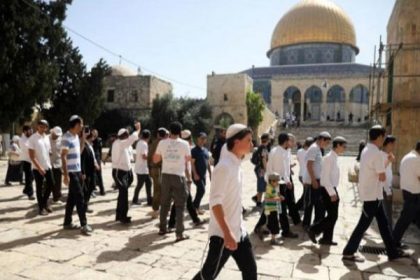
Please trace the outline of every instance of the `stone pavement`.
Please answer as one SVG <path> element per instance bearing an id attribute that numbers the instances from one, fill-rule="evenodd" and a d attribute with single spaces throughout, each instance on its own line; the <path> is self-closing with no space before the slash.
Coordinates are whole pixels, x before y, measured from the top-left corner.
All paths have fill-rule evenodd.
<path id="1" fill-rule="evenodd" d="M 81 236 L 79 231 L 63 231 L 61 227 L 64 213 L 64 205 L 53 204 L 54 212 L 46 216 L 36 216 L 35 201 L 29 201 L 21 194 L 22 186 L 0 187 L 0 279 L 63 279 L 67 280 L 74 279 L 191 279 L 199 269 L 207 239 L 207 225 L 194 229 L 187 214 L 186 233 L 192 238 L 180 243 L 174 243 L 174 235 L 158 236 L 157 220 L 153 220 L 145 214 L 151 210 L 146 206 L 132 207 L 128 213 L 134 218 L 131 227 L 114 223 L 114 214 L 117 193 L 111 189 L 110 164 L 103 167 L 107 191 L 106 196 L 99 196 L 91 200 L 91 208 L 95 212 L 88 215 L 88 220 L 95 230 L 91 237 Z M 300 227 L 291 227 L 301 235 L 298 240 L 286 240 L 283 247 L 270 247 L 268 238 L 263 242 L 251 234 L 257 260 L 259 279 L 263 280 L 286 279 L 386 279 L 420 279 L 419 263 L 420 235 L 417 228 L 411 227 L 406 240 L 412 246 L 414 254 L 411 259 L 389 263 L 385 256 L 364 254 L 367 262 L 346 267 L 341 260 L 341 252 L 360 215 L 360 203 L 354 188 L 347 180 L 347 172 L 354 164 L 353 158 L 341 158 L 340 163 L 343 176 L 339 190 L 341 197 L 341 207 L 334 237 L 340 246 L 328 248 L 310 244 Z M 245 218 L 248 231 L 251 233 L 258 218 L 258 213 L 252 209 L 253 203 L 250 198 L 255 192 L 255 177 L 251 163 L 246 159 L 243 164 L 246 175 L 243 204 L 249 210 Z M 233 260 L 229 260 L 218 279 L 242 279 Z M 363 241 L 372 245 L 381 243 L 376 226 L 368 231 Z M 0 179 L 3 183 L 6 170 L 6 161 L 0 161 Z M 298 198 L 303 188 L 297 182 L 296 192 Z M 208 207 L 208 192 L 203 203 Z M 140 196 L 144 199 L 145 195 L 143 189 Z M 133 186 L 130 190 L 130 199 L 133 192 Z M 76 212 L 73 219 L 78 222 Z"/>

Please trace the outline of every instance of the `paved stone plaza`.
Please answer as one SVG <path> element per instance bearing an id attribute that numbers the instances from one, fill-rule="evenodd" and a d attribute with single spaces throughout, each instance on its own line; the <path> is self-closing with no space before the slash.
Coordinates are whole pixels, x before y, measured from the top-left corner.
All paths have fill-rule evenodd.
<path id="1" fill-rule="evenodd" d="M 192 238 L 180 243 L 174 243 L 175 236 L 171 234 L 163 237 L 158 235 L 157 221 L 146 215 L 151 209 L 146 206 L 131 207 L 129 214 L 134 218 L 131 226 L 125 226 L 114 222 L 117 192 L 111 189 L 110 163 L 104 166 L 104 173 L 107 191 L 106 196 L 99 196 L 91 200 L 91 208 L 95 212 L 88 215 L 88 222 L 95 228 L 91 237 L 82 236 L 79 231 L 62 231 L 62 226 L 65 204 L 53 205 L 54 212 L 46 216 L 36 216 L 36 201 L 29 201 L 22 194 L 22 186 L 0 187 L 0 278 L 9 280 L 16 279 L 84 279 L 150 279 L 154 280 L 173 279 L 191 279 L 199 269 L 207 239 L 207 225 L 194 229 L 187 214 L 185 225 L 187 234 Z M 390 263 L 385 256 L 364 254 L 367 262 L 346 267 L 341 260 L 341 252 L 359 217 L 361 204 L 358 200 L 356 190 L 347 180 L 347 171 L 354 166 L 354 158 L 341 158 L 340 163 L 342 175 L 339 191 L 341 195 L 340 211 L 335 233 L 335 238 L 340 246 L 328 248 L 310 244 L 300 226 L 291 228 L 300 234 L 300 238 L 296 240 L 286 240 L 284 246 L 272 248 L 269 244 L 269 239 L 262 243 L 256 236 L 251 235 L 257 259 L 259 279 L 356 279 L 420 279 L 420 235 L 418 230 L 412 226 L 405 239 L 414 250 L 412 258 Z M 249 210 L 245 218 L 248 231 L 251 233 L 258 218 L 258 213 L 252 209 L 253 203 L 250 198 L 255 192 L 255 176 L 250 161 L 246 160 L 243 165 L 246 175 L 243 204 Z M 234 261 L 230 259 L 218 279 L 242 279 Z M 376 226 L 370 229 L 363 241 L 373 245 L 381 242 Z M 7 163 L 1 160 L 0 165 L 1 182 L 3 182 Z M 301 185 L 297 184 L 297 197 L 302 192 Z M 208 207 L 208 192 L 203 203 Z M 78 222 L 76 212 L 73 219 Z M 130 199 L 134 190 L 131 186 Z M 140 197 L 145 198 L 143 189 Z"/>

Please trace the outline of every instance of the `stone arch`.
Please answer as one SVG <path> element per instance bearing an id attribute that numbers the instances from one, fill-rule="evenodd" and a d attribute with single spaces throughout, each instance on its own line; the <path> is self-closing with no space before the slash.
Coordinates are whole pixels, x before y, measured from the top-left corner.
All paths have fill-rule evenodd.
<path id="1" fill-rule="evenodd" d="M 319 121 L 321 118 L 321 104 L 323 99 L 322 92 L 321 88 L 317 86 L 313 85 L 306 90 L 305 93 L 304 115 L 304 119 L 307 120 Z"/>
<path id="2" fill-rule="evenodd" d="M 362 84 L 358 84 L 352 88 L 349 97 L 350 106 L 349 119 L 350 122 L 363 122 L 367 121 L 369 108 L 368 109 L 369 103 L 369 91 L 366 86 Z"/>
<path id="3" fill-rule="evenodd" d="M 327 95 L 327 106 L 326 119 L 332 121 L 343 121 L 345 118 L 345 99 L 346 101 L 345 91 L 343 87 L 339 85 L 334 85 L 328 90 Z"/>
<path id="4" fill-rule="evenodd" d="M 220 114 L 215 118 L 215 122 L 214 125 L 218 127 L 221 127 L 226 128 L 230 125 L 234 123 L 234 118 L 228 113 L 224 112 Z"/>
<path id="5" fill-rule="evenodd" d="M 290 86 L 284 91 L 283 96 L 283 117 L 286 117 L 287 112 L 289 114 L 293 113 L 298 117 L 300 117 L 301 107 L 301 91 L 295 86 Z"/>

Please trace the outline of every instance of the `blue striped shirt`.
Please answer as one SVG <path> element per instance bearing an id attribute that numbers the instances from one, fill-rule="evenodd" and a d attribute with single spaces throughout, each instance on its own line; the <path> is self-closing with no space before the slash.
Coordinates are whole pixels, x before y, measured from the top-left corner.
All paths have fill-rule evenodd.
<path id="1" fill-rule="evenodd" d="M 68 150 L 67 159 L 67 170 L 69 173 L 72 172 L 81 172 L 81 163 L 80 144 L 79 137 L 78 135 L 74 135 L 70 132 L 66 132 L 63 136 L 61 146 L 62 144 L 62 149 L 64 149 Z"/>

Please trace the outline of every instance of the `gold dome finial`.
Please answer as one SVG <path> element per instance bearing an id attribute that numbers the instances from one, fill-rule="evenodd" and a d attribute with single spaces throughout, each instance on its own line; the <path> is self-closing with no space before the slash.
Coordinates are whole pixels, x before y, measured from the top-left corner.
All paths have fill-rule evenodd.
<path id="1" fill-rule="evenodd" d="M 272 37 L 270 53 L 273 49 L 284 46 L 306 43 L 333 43 L 346 44 L 352 46 L 358 52 L 356 44 L 356 36 L 354 27 L 352 21 L 343 10 L 334 3 L 328 0 L 303 0 L 297 4 L 282 17 L 275 28 Z"/>

